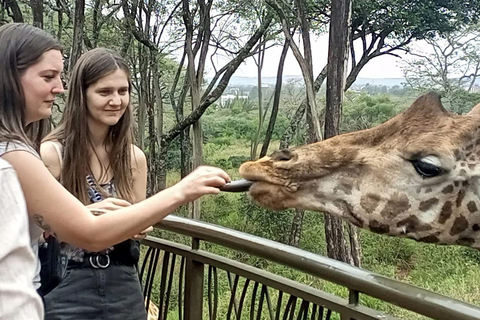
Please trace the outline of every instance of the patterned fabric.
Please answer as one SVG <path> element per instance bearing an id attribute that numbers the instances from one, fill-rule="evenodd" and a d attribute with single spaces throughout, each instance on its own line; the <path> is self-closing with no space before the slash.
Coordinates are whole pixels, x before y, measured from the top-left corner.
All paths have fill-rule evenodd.
<path id="1" fill-rule="evenodd" d="M 43 232 L 43 230 L 29 217 L 29 229 L 31 242 L 31 246 L 36 258 L 37 262 L 34 280 L 34 285 L 37 290 L 40 286 L 40 260 L 38 259 L 38 255 L 39 239 Z M 0 142 L 0 157 L 9 152 L 18 151 L 26 151 L 32 154 L 36 157 L 40 159 L 40 157 L 36 151 L 31 147 L 20 142 Z"/>
<path id="2" fill-rule="evenodd" d="M 67 256 L 69 260 L 72 260 L 76 262 L 83 262 L 85 254 L 91 252 L 81 248 L 65 243 L 61 243 L 61 252 Z M 99 191 L 97 183 L 95 179 L 92 175 L 87 175 L 86 180 L 90 187 L 88 189 L 88 193 L 91 203 L 95 203 L 104 200 L 104 198 Z M 99 185 L 106 192 L 109 197 L 117 197 L 117 192 L 113 180 L 108 183 Z M 110 247 L 100 252 L 105 254 L 114 250 L 114 247 Z"/>
<path id="3" fill-rule="evenodd" d="M 30 238 L 28 232 L 28 223 L 26 206 L 21 187 L 15 172 L 9 163 L 0 158 L 0 233 L 2 237 L 2 244 L 0 248 L 0 319 L 19 320 L 38 320 L 43 319 L 43 307 L 40 298 L 33 285 L 33 279 L 35 274 L 36 260 L 30 245 Z"/>

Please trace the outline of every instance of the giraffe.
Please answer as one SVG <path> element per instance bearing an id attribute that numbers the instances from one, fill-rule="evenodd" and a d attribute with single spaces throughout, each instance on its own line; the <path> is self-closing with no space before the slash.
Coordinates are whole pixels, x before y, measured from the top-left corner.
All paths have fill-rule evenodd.
<path id="1" fill-rule="evenodd" d="M 455 244 L 480 249 L 480 103 L 465 115 L 452 114 L 443 107 L 439 95 L 432 92 L 419 97 L 408 109 L 382 124 L 370 129 L 339 135 L 323 141 L 290 149 L 276 151 L 256 161 L 245 162 L 239 169 L 240 175 L 253 183 L 249 189 L 249 196 L 259 205 L 276 210 L 294 208 L 325 212 L 346 220 L 359 227 L 383 234 L 414 239 L 422 242 L 442 244 Z"/>

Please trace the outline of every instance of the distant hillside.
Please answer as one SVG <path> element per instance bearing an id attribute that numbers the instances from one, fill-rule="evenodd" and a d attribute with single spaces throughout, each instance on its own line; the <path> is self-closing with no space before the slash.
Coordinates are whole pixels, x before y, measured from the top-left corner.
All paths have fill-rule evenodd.
<path id="1" fill-rule="evenodd" d="M 401 87 L 403 82 L 405 82 L 405 78 L 358 78 L 353 85 L 358 86 L 363 86 L 368 83 L 372 85 L 384 85 L 390 87 L 397 85 Z M 230 82 L 230 86 L 257 86 L 257 77 L 250 77 L 232 76 Z M 288 75 L 283 77 L 284 84 L 291 81 L 299 81 L 300 83 L 304 82 L 302 76 L 298 75 Z M 270 85 L 274 85 L 276 81 L 276 77 L 262 77 L 262 83 Z"/>

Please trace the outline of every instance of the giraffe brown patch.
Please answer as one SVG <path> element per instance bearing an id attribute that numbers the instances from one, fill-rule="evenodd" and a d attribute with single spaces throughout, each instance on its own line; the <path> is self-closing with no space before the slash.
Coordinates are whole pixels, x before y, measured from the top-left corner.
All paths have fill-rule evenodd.
<path id="1" fill-rule="evenodd" d="M 456 244 L 466 246 L 471 246 L 474 242 L 475 244 L 475 239 L 470 237 L 462 237 L 464 238 L 459 238 L 456 242 Z"/>
<path id="2" fill-rule="evenodd" d="M 446 220 L 448 220 L 452 214 L 452 204 L 450 201 L 446 201 L 444 205 L 442 207 L 441 212 L 439 218 L 439 223 L 442 224 L 446 222 Z"/>
<path id="3" fill-rule="evenodd" d="M 447 194 L 452 193 L 454 189 L 453 185 L 449 185 L 445 187 L 442 191 L 442 193 Z"/>
<path id="4" fill-rule="evenodd" d="M 474 231 L 479 231 L 480 229 L 480 224 L 476 223 L 478 224 L 473 224 L 472 229 Z"/>
<path id="5" fill-rule="evenodd" d="M 468 160 L 473 161 L 475 161 L 476 158 L 475 155 L 471 155 Z"/>
<path id="6" fill-rule="evenodd" d="M 474 170 L 476 166 L 476 164 L 468 164 L 468 168 L 471 170 Z"/>
<path id="7" fill-rule="evenodd" d="M 428 210 L 434 205 L 438 203 L 438 199 L 436 198 L 432 198 L 426 201 L 422 201 L 419 205 L 419 210 L 424 212 Z"/>
<path id="8" fill-rule="evenodd" d="M 369 229 L 374 232 L 382 234 L 387 233 L 391 230 L 390 229 L 389 225 L 380 223 L 376 220 L 373 220 L 369 222 Z"/>
<path id="9" fill-rule="evenodd" d="M 360 204 L 363 209 L 368 213 L 372 213 L 378 206 L 381 198 L 377 194 L 367 193 L 361 197 Z"/>
<path id="10" fill-rule="evenodd" d="M 412 215 L 407 218 L 402 220 L 397 223 L 397 227 L 405 227 L 405 233 L 409 233 L 423 231 L 427 231 L 432 229 L 432 226 L 421 222 L 418 217 Z"/>
<path id="11" fill-rule="evenodd" d="M 469 144 L 466 148 L 467 151 L 471 151 L 473 148 L 473 144 Z"/>
<path id="12" fill-rule="evenodd" d="M 401 213 L 411 208 L 410 202 L 405 194 L 401 194 L 395 193 L 387 202 L 384 207 L 380 214 L 381 216 L 389 218 L 393 218 L 397 216 Z"/>
<path id="13" fill-rule="evenodd" d="M 353 218 L 354 219 L 349 219 L 349 221 L 358 227 L 363 227 L 363 220 L 358 217 L 354 214 L 353 207 L 347 202 L 343 200 L 340 200 L 333 203 L 341 212 L 345 213 L 349 216 Z"/>
<path id="14" fill-rule="evenodd" d="M 461 216 L 456 218 L 452 227 L 450 231 L 450 235 L 453 236 L 460 234 L 462 232 L 468 228 L 468 220 L 463 216 Z"/>
<path id="15" fill-rule="evenodd" d="M 459 173 L 459 176 L 466 177 L 467 177 L 467 173 L 465 169 L 461 169 Z"/>
<path id="16" fill-rule="evenodd" d="M 454 186 L 457 187 L 459 186 L 459 182 L 458 181 L 454 181 Z"/>
<path id="17" fill-rule="evenodd" d="M 463 161 L 460 165 L 462 166 L 460 167 L 465 167 L 466 165 L 465 161 L 464 163 Z"/>
<path id="18" fill-rule="evenodd" d="M 430 187 L 426 189 L 425 192 L 425 193 L 429 193 L 432 192 L 432 188 Z"/>
<path id="19" fill-rule="evenodd" d="M 479 211 L 478 210 L 476 203 L 474 201 L 470 201 L 467 205 L 468 210 L 472 213 L 477 212 L 475 211 Z"/>
<path id="20" fill-rule="evenodd" d="M 463 181 L 462 184 L 462 186 L 466 187 L 469 186 L 469 182 L 467 181 Z"/>
<path id="21" fill-rule="evenodd" d="M 461 154 L 459 150 L 460 149 L 458 149 L 454 150 L 454 152 L 455 160 L 458 161 L 461 159 Z"/>
<path id="22" fill-rule="evenodd" d="M 353 186 L 350 184 L 344 183 L 340 183 L 339 185 L 334 188 L 334 192 L 341 191 L 348 195 L 351 195 L 352 193 Z"/>
<path id="23" fill-rule="evenodd" d="M 418 239 L 418 241 L 422 242 L 431 243 L 435 243 L 439 242 L 439 238 L 437 236 L 433 235 L 430 235 L 426 236 L 422 238 Z"/>
<path id="24" fill-rule="evenodd" d="M 461 189 L 462 190 L 459 190 L 456 200 L 456 206 L 459 207 L 460 207 L 463 200 L 465 196 L 465 190 Z"/>

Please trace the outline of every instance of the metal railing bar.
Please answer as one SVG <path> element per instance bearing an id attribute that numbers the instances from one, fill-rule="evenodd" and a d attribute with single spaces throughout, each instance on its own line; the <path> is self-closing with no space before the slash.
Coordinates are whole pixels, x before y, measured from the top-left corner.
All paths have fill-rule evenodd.
<path id="1" fill-rule="evenodd" d="M 342 262 L 273 241 L 216 225 L 171 215 L 164 219 L 156 226 L 160 228 L 214 243 L 261 257 L 296 269 L 369 295 L 438 320 L 449 320 L 453 318 L 457 319 L 474 320 L 480 319 L 480 308 L 461 301 L 457 300 L 358 268 Z"/>
<path id="2" fill-rule="evenodd" d="M 264 285 L 266 289 L 265 292 L 267 304 L 268 309 L 270 317 L 271 320 L 274 320 L 274 317 L 272 305 L 269 292 L 268 290 L 268 286 Z"/>
<path id="3" fill-rule="evenodd" d="M 340 313 L 354 313 L 356 320 L 369 319 L 377 319 L 392 320 L 397 318 L 366 307 L 361 305 L 357 306 L 349 306 L 348 300 L 311 287 L 256 268 L 218 255 L 200 250 L 192 250 L 187 246 L 179 244 L 166 240 L 150 237 L 148 236 L 142 243 L 172 252 L 183 257 L 187 257 L 198 261 L 208 265 L 212 265 L 223 270 L 228 270 L 243 277 L 266 284 L 268 286 L 314 303 L 336 311 Z"/>
<path id="4" fill-rule="evenodd" d="M 145 286 L 146 294 L 143 295 L 147 297 L 147 302 L 150 302 L 151 298 L 151 292 L 153 287 L 153 283 L 157 267 L 158 259 L 161 249 L 157 248 L 157 250 L 154 250 L 151 258 L 150 258 L 146 282 L 145 281 Z"/>
<path id="5" fill-rule="evenodd" d="M 251 299 L 250 310 L 250 320 L 254 320 L 254 316 L 255 306 L 257 292 L 259 283 L 257 282 L 255 282 L 254 285 Z"/>
<path id="6" fill-rule="evenodd" d="M 260 293 L 260 297 L 258 306 L 257 311 L 257 320 L 261 320 L 263 305 L 265 297 L 265 291 L 264 293 L 265 285 L 262 285 L 262 287 Z"/>
<path id="7" fill-rule="evenodd" d="M 180 254 L 182 257 L 180 265 L 179 277 L 178 296 L 178 306 L 179 320 L 184 320 L 184 317 L 182 313 L 183 307 L 183 281 L 185 274 L 186 257 Z"/>
<path id="8" fill-rule="evenodd" d="M 212 320 L 214 319 L 213 314 L 213 307 L 212 294 L 213 296 L 212 289 L 212 269 L 214 268 L 213 266 L 209 266 L 208 268 L 207 283 L 207 298 L 209 314 L 209 319 Z"/>
<path id="9" fill-rule="evenodd" d="M 235 314 L 235 318 L 238 319 L 238 307 L 236 304 L 236 292 L 238 284 L 239 276 L 235 274 L 235 278 L 234 283 L 232 286 L 231 279 L 231 275 L 229 271 L 227 271 L 227 276 L 229 284 L 231 295 L 228 308 L 227 319 L 230 319 L 230 316 L 232 311 L 232 309 Z"/>
<path id="10" fill-rule="evenodd" d="M 172 287 L 174 274 L 176 262 L 176 255 L 174 254 L 173 253 L 172 258 L 170 265 L 169 279 L 168 283 L 167 292 L 165 303 L 165 306 L 164 313 L 166 319 L 168 315 L 168 308 L 170 300 L 170 295 Z"/>
<path id="11" fill-rule="evenodd" d="M 166 280 L 168 272 L 168 265 L 170 256 L 169 252 L 165 251 L 163 257 L 161 276 L 160 282 L 159 301 L 158 307 L 159 309 L 159 319 L 163 319 L 163 310 L 164 304 L 163 306 L 165 294 Z"/>
<path id="12" fill-rule="evenodd" d="M 241 315 L 243 308 L 243 306 L 247 293 L 250 281 L 250 279 L 246 278 L 243 290 L 242 291 L 242 292 L 239 303 L 239 307 L 238 318 L 241 319 Z"/>
<path id="13" fill-rule="evenodd" d="M 275 320 L 279 320 L 281 312 L 281 308 L 283 301 L 283 291 L 280 291 L 279 289 L 279 295 L 277 300 L 276 313 Z"/>

